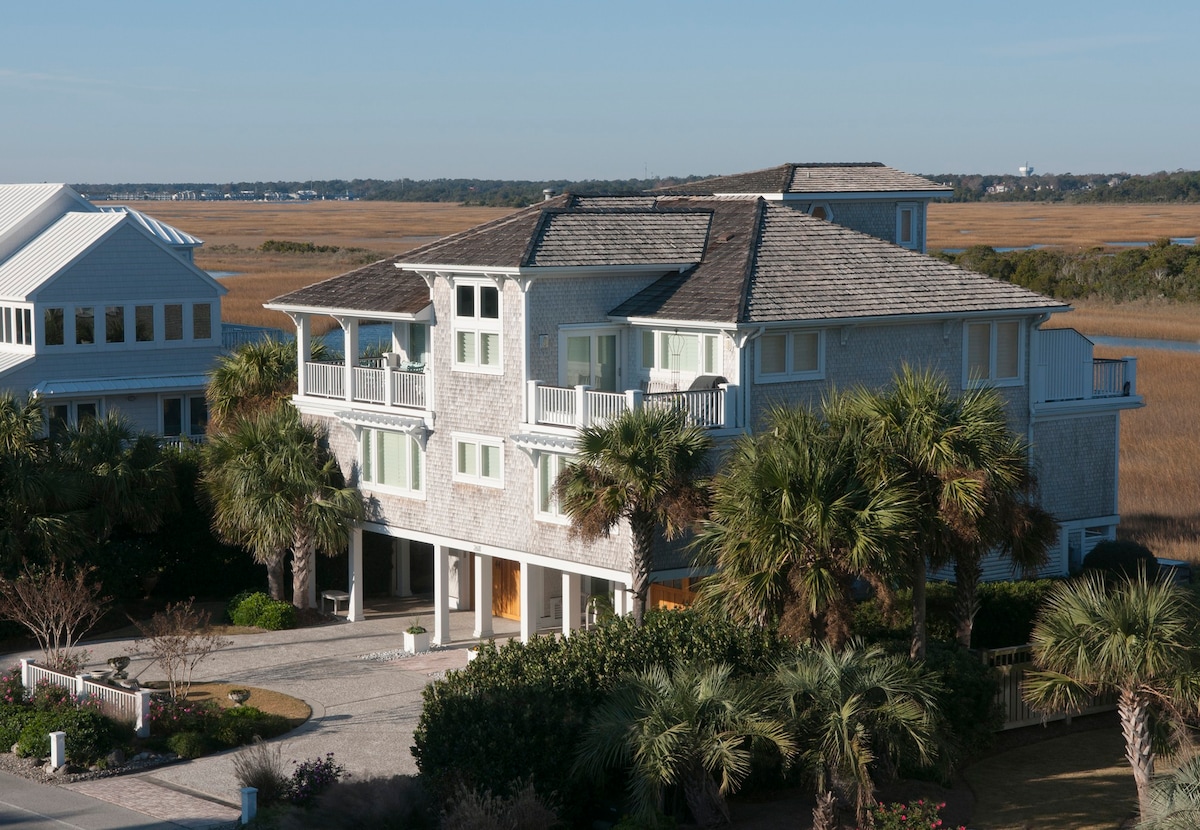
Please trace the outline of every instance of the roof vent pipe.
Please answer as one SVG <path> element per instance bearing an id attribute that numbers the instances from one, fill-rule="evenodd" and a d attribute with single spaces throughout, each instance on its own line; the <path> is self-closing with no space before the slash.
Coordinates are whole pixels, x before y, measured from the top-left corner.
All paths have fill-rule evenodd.
<path id="1" fill-rule="evenodd" d="M 554 196 L 555 192 L 553 188 L 544 188 L 543 191 L 543 196 L 545 201 L 551 200 Z"/>

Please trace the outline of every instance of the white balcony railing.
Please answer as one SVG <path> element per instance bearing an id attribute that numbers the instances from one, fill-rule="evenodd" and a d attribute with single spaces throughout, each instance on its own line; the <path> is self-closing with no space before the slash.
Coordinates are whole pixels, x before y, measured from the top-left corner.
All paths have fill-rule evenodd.
<path id="1" fill-rule="evenodd" d="M 351 373 L 352 390 L 349 400 L 372 405 L 427 409 L 429 399 L 428 386 L 430 377 L 426 372 L 371 366 L 355 366 Z M 307 362 L 305 366 L 305 383 L 303 392 L 304 396 L 346 400 L 346 366 L 341 363 Z"/>
<path id="2" fill-rule="evenodd" d="M 1098 359 L 1093 356 L 1093 342 L 1073 329 L 1036 330 L 1037 348 L 1031 390 L 1035 403 L 1068 402 L 1136 396 L 1136 358 Z"/>
<path id="3" fill-rule="evenodd" d="M 736 411 L 736 387 L 725 383 L 715 389 L 654 393 L 631 390 L 621 393 L 594 391 L 585 386 L 567 387 L 549 386 L 530 380 L 528 403 L 531 423 L 551 426 L 581 428 L 604 424 L 626 411 L 640 409 L 678 409 L 684 411 L 690 423 L 709 428 L 729 428 L 737 426 Z"/>

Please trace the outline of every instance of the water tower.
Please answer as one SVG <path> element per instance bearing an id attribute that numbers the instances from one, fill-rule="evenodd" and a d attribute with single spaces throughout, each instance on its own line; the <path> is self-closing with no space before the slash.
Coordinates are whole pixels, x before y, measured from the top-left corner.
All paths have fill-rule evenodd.
<path id="1" fill-rule="evenodd" d="M 1019 173 L 1022 177 L 1029 176 L 1034 174 L 1034 167 L 1030 165 L 1026 161 L 1026 164 L 1018 169 Z"/>

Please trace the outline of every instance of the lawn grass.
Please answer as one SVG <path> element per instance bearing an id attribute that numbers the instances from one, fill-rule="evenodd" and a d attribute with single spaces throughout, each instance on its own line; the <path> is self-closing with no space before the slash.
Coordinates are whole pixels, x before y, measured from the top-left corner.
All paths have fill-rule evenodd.
<path id="1" fill-rule="evenodd" d="M 302 700 L 271 690 L 225 682 L 210 682 L 206 683 L 192 683 L 187 697 L 189 701 L 213 701 L 223 709 L 232 708 L 236 705 L 227 697 L 231 689 L 248 689 L 251 695 L 244 705 L 254 707 L 266 713 L 282 716 L 287 719 L 293 729 L 307 721 L 311 715 L 311 708 Z"/>
<path id="2" fill-rule="evenodd" d="M 977 799 L 969 827 L 977 830 L 1115 830 L 1136 811 L 1136 791 L 1131 770 L 1124 758 L 1123 740 L 1114 716 L 1112 726 L 1078 733 L 1002 752 L 971 765 L 963 772 Z"/>

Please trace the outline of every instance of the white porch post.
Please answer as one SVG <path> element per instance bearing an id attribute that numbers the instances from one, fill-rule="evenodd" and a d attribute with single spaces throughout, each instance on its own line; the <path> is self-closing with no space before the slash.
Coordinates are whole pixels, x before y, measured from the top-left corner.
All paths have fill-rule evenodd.
<path id="1" fill-rule="evenodd" d="M 493 564 L 491 555 L 475 554 L 476 570 L 474 581 L 474 623 L 473 636 L 477 639 L 487 639 L 494 636 L 492 612 L 493 590 Z"/>
<path id="2" fill-rule="evenodd" d="M 363 532 L 361 527 L 353 527 L 349 536 L 348 553 L 348 583 L 349 591 L 348 614 L 348 621 L 355 622 L 364 619 L 363 600 L 364 596 L 363 575 Z"/>
<path id="3" fill-rule="evenodd" d="M 527 644 L 536 630 L 537 612 L 534 607 L 532 584 L 534 566 L 523 560 L 520 564 L 520 577 L 519 581 L 520 593 L 520 633 L 521 641 Z"/>
<path id="4" fill-rule="evenodd" d="M 397 583 L 396 590 L 398 596 L 404 597 L 413 596 L 411 584 L 411 550 L 410 539 L 399 539 L 397 546 Z"/>
<path id="5" fill-rule="evenodd" d="M 355 392 L 354 385 L 354 369 L 358 364 L 359 359 L 358 328 L 358 320 L 353 318 L 341 320 L 344 337 L 344 382 L 345 400 L 353 401 Z"/>
<path id="6" fill-rule="evenodd" d="M 627 586 L 621 583 L 614 583 L 613 612 L 619 616 L 624 616 L 631 612 L 632 605 L 629 591 L 627 590 Z"/>
<path id="7" fill-rule="evenodd" d="M 434 545 L 434 576 L 435 604 L 433 642 L 439 645 L 446 645 L 450 644 L 449 589 L 449 548 L 444 545 Z"/>
<path id="8" fill-rule="evenodd" d="M 562 576 L 562 632 L 564 636 L 568 636 L 580 625 L 580 612 L 581 578 L 579 574 L 563 571 Z"/>
<path id="9" fill-rule="evenodd" d="M 311 317 L 307 314 L 297 314 L 297 355 L 298 363 L 297 392 L 298 396 L 304 396 L 307 390 L 306 375 L 306 364 L 311 358 Z"/>

